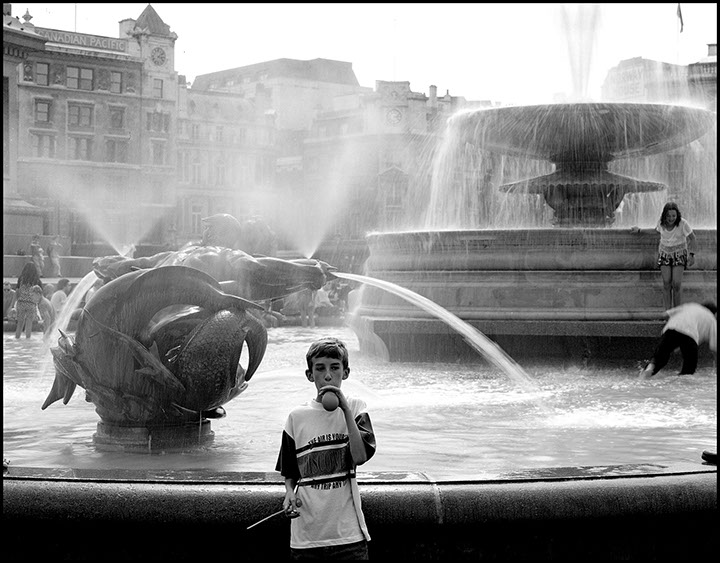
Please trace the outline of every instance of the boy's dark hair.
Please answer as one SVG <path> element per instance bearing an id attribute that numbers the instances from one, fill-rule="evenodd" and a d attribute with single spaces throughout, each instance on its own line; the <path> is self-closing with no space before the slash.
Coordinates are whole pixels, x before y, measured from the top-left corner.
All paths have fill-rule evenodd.
<path id="1" fill-rule="evenodd" d="M 713 314 L 717 314 L 717 308 L 716 304 L 712 301 L 707 301 L 702 303 L 701 303 L 704 307 L 710 310 Z"/>
<path id="2" fill-rule="evenodd" d="M 66 286 L 68 286 L 70 282 L 70 280 L 66 278 L 61 278 L 63 279 L 59 279 L 56 287 L 56 291 L 59 290 L 64 290 Z"/>
<path id="3" fill-rule="evenodd" d="M 310 346 L 306 355 L 308 369 L 312 370 L 314 358 L 321 357 L 328 357 L 341 360 L 344 369 L 348 369 L 349 365 L 349 356 L 345 343 L 334 337 L 326 337 L 315 341 Z"/>

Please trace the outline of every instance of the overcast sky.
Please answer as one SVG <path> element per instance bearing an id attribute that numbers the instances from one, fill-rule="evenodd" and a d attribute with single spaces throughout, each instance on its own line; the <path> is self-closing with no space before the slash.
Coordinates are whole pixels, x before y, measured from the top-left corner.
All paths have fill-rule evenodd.
<path id="1" fill-rule="evenodd" d="M 429 84 L 437 85 L 440 96 L 446 92 L 472 100 L 490 100 L 506 103 L 542 103 L 551 101 L 556 93 L 578 93 L 588 99 L 599 99 L 601 84 L 608 70 L 622 60 L 638 57 L 679 64 L 696 62 L 707 56 L 707 43 L 716 43 L 717 3 L 680 4 L 685 28 L 681 34 L 676 3 L 539 4 L 419 3 L 386 4 L 376 3 L 269 3 L 265 4 L 153 3 L 155 10 L 178 36 L 176 44 L 176 70 L 190 81 L 200 74 L 282 58 L 307 59 L 323 58 L 350 62 L 361 85 L 374 88 L 376 80 L 410 81 L 411 90 L 428 94 Z M 21 18 L 28 8 L 36 26 L 118 38 L 118 21 L 140 16 L 147 3 L 96 4 L 92 3 L 12 3 L 13 15 Z M 584 73 L 571 72 L 571 62 Z"/>

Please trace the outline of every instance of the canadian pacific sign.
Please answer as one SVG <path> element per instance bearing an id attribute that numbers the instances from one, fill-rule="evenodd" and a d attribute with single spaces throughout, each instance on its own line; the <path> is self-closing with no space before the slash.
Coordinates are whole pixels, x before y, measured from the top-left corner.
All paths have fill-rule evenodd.
<path id="1" fill-rule="evenodd" d="M 127 40 L 91 35 L 77 33 L 43 28 L 35 28 L 35 32 L 51 42 L 100 49 L 123 52 L 127 52 L 128 46 Z"/>

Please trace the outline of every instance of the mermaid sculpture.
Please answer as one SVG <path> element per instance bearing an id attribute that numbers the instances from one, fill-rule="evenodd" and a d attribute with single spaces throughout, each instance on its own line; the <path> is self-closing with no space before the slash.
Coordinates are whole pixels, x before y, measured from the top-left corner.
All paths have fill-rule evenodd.
<path id="1" fill-rule="evenodd" d="M 142 258 L 112 256 L 95 259 L 94 273 L 106 281 L 82 310 L 74 339 L 63 333 L 52 353 L 56 369 L 55 381 L 42 409 L 61 399 L 67 405 L 77 385 L 83 387 L 106 428 L 122 429 L 142 427 L 147 429 L 196 423 L 205 419 L 225 416 L 223 405 L 244 391 L 263 358 L 267 342 L 266 330 L 253 311 L 263 308 L 255 302 L 284 296 L 306 288 L 318 289 L 324 285 L 332 269 L 328 264 L 315 260 L 288 260 L 246 253 L 241 249 L 243 228 L 233 216 L 223 214 L 206 218 L 202 243 Z M 243 368 L 239 361 L 244 343 L 248 349 L 247 367 Z"/>

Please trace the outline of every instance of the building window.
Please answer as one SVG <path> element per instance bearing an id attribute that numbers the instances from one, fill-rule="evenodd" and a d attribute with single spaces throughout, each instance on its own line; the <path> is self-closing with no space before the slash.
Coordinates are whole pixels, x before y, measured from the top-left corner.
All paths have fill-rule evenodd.
<path id="1" fill-rule="evenodd" d="M 67 87 L 73 89 L 87 90 L 89 91 L 93 90 L 94 71 L 91 69 L 67 66 L 66 85 Z"/>
<path id="2" fill-rule="evenodd" d="M 68 108 L 68 123 L 70 126 L 87 127 L 92 127 L 93 123 L 93 108 L 89 106 L 70 104 Z"/>
<path id="3" fill-rule="evenodd" d="M 199 130 L 199 125 L 197 124 L 192 124 L 191 127 L 191 137 L 194 141 L 195 140 L 199 139 L 200 135 Z"/>
<path id="4" fill-rule="evenodd" d="M 108 162 L 127 163 L 128 143 L 126 140 L 108 139 L 106 142 L 106 161 Z"/>
<path id="5" fill-rule="evenodd" d="M 67 67 L 66 72 L 66 87 L 73 89 L 79 89 L 79 68 L 75 67 Z"/>
<path id="6" fill-rule="evenodd" d="M 191 213 L 190 217 L 191 225 L 190 224 L 192 234 L 195 235 L 202 233 L 202 225 L 203 209 L 202 205 L 197 204 L 193 204 L 191 207 Z"/>
<path id="7" fill-rule="evenodd" d="M 190 178 L 189 156 L 187 152 L 182 151 L 178 153 L 178 160 L 177 164 L 178 170 L 178 174 L 181 182 L 185 183 L 189 182 Z"/>
<path id="8" fill-rule="evenodd" d="M 40 158 L 55 158 L 55 138 L 53 135 L 37 134 L 32 134 L 32 142 L 33 156 Z"/>
<path id="9" fill-rule="evenodd" d="M 49 85 L 49 65 L 46 63 L 36 63 L 35 74 L 35 80 L 37 85 L 45 86 Z"/>
<path id="10" fill-rule="evenodd" d="M 110 75 L 111 75 L 110 91 L 113 93 L 122 93 L 122 72 L 111 71 Z"/>
<path id="11" fill-rule="evenodd" d="M 225 184 L 225 180 L 226 170 L 225 162 L 222 160 L 218 160 L 215 165 L 215 184 L 220 186 Z"/>
<path id="12" fill-rule="evenodd" d="M 124 128 L 124 115 L 125 111 L 124 108 L 110 108 L 110 124 L 111 128 L 116 129 L 120 129 Z"/>
<path id="13" fill-rule="evenodd" d="M 157 79 L 157 78 L 153 80 L 153 96 L 156 98 L 163 98 L 163 80 L 161 79 Z"/>
<path id="14" fill-rule="evenodd" d="M 202 169 L 201 164 L 199 160 L 195 160 L 192 164 L 192 183 L 197 185 L 201 183 L 201 173 Z"/>
<path id="15" fill-rule="evenodd" d="M 39 101 L 39 100 L 35 102 L 35 122 L 50 123 L 50 107 L 51 105 L 49 101 Z"/>
<path id="16" fill-rule="evenodd" d="M 170 120 L 170 114 L 161 112 L 148 112 L 147 114 L 146 127 L 148 131 L 165 132 L 166 134 L 169 130 Z"/>
<path id="17" fill-rule="evenodd" d="M 81 160 L 88 161 L 92 160 L 92 139 L 83 137 L 68 137 L 68 159 L 73 160 Z"/>
<path id="18" fill-rule="evenodd" d="M 224 129 L 222 125 L 218 125 L 215 132 L 216 134 L 214 139 L 218 142 L 223 142 L 224 140 Z"/>
<path id="19" fill-rule="evenodd" d="M 152 141 L 152 161 L 153 165 L 165 165 L 165 143 L 161 141 Z"/>
<path id="20" fill-rule="evenodd" d="M 94 72 L 92 69 L 80 69 L 80 89 L 89 91 L 93 90 L 93 86 Z"/>
<path id="21" fill-rule="evenodd" d="M 156 203 L 158 204 L 163 202 L 164 196 L 163 183 L 157 180 L 153 180 L 152 187 L 151 197 L 152 203 Z M 159 237 L 154 240 L 160 240 Z"/>

